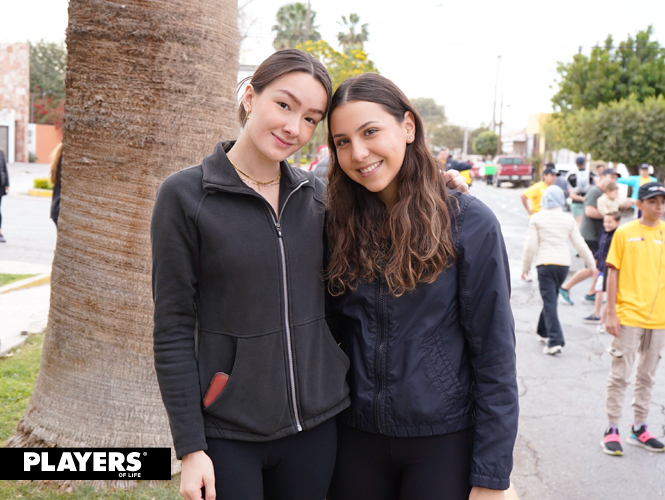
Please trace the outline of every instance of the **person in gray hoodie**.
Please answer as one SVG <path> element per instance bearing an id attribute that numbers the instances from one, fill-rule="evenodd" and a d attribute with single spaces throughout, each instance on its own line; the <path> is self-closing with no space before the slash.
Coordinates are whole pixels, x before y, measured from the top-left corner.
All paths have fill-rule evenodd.
<path id="1" fill-rule="evenodd" d="M 553 185 L 545 190 L 541 201 L 542 209 L 530 218 L 526 241 L 523 253 L 521 277 L 524 281 L 534 258 L 537 269 L 540 293 L 543 301 L 543 308 L 540 315 L 537 330 L 541 342 L 546 343 L 542 353 L 552 355 L 560 353 L 565 343 L 557 311 L 558 290 L 567 276 L 571 260 L 570 252 L 567 244 L 569 240 L 590 269 L 595 270 L 595 261 L 591 252 L 581 235 L 577 225 L 571 215 L 563 212 L 566 196 L 560 187 Z"/>

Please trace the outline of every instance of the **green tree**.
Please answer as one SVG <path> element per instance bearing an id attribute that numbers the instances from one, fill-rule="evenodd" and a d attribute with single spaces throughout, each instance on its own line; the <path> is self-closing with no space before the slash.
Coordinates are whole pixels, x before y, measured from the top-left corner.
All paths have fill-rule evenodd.
<path id="1" fill-rule="evenodd" d="M 275 32 L 275 38 L 273 42 L 273 47 L 277 50 L 296 47 L 299 44 L 308 41 L 317 41 L 321 39 L 321 34 L 317 31 L 318 27 L 314 25 L 316 13 L 310 9 L 309 16 L 309 20 L 307 13 L 308 8 L 305 4 L 298 2 L 282 5 L 277 12 L 276 17 L 276 24 L 272 27 L 272 31 Z"/>
<path id="2" fill-rule="evenodd" d="M 432 132 L 430 139 L 430 145 L 441 148 L 446 147 L 454 149 L 464 149 L 464 127 L 450 123 L 446 123 L 435 128 Z M 486 126 L 481 126 L 469 132 L 467 139 L 466 148 L 467 154 L 479 154 L 473 146 L 473 141 L 480 134 L 488 130 Z"/>
<path id="3" fill-rule="evenodd" d="M 65 92 L 65 73 L 67 61 L 67 53 L 64 43 L 47 42 L 43 39 L 35 43 L 30 43 L 30 75 L 31 121 L 36 123 L 57 125 L 61 125 L 62 121 Z"/>
<path id="4" fill-rule="evenodd" d="M 441 147 L 445 146 L 452 147 L 456 147 L 448 143 L 451 133 L 454 135 L 455 131 L 446 128 L 445 106 L 437 104 L 433 98 L 423 97 L 410 98 L 412 104 L 418 112 L 423 122 L 425 135 L 431 147 Z"/>
<path id="5" fill-rule="evenodd" d="M 35 43 L 30 43 L 30 93 L 42 96 L 50 96 L 56 99 L 65 97 L 65 74 L 67 59 L 67 52 L 64 43 L 47 42 L 43 39 Z"/>
<path id="6" fill-rule="evenodd" d="M 566 142 L 573 148 L 591 153 L 594 157 L 625 164 L 634 172 L 638 165 L 644 163 L 653 164 L 660 179 L 665 175 L 665 96 L 648 97 L 641 103 L 637 96 L 632 95 L 626 99 L 600 105 L 595 109 L 582 109 L 566 116 L 565 123 Z"/>
<path id="7" fill-rule="evenodd" d="M 479 134 L 473 141 L 473 148 L 476 152 L 478 154 L 485 156 L 491 156 L 495 155 L 497 150 L 498 144 L 498 136 L 494 132 L 489 130 L 485 130 Z"/>
<path id="8" fill-rule="evenodd" d="M 482 124 L 481 125 L 469 133 L 468 140 L 468 154 L 482 154 L 475 150 L 474 144 L 475 140 L 480 134 L 484 132 L 489 131 L 489 128 Z"/>
<path id="9" fill-rule="evenodd" d="M 318 60 L 324 64 L 330 73 L 334 90 L 345 80 L 363 73 L 372 72 L 379 73 L 365 51 L 358 49 L 352 49 L 345 53 L 340 52 L 331 47 L 327 42 L 323 40 L 317 41 L 309 41 L 295 46 L 300 50 L 310 53 Z"/>
<path id="10" fill-rule="evenodd" d="M 326 67 L 330 74 L 334 90 L 345 80 L 363 73 L 372 72 L 379 73 L 365 51 L 358 49 L 351 49 L 346 53 L 339 52 L 333 48 L 324 40 L 317 41 L 308 41 L 297 46 L 297 49 L 310 53 Z M 310 154 L 321 144 L 327 144 L 327 129 L 325 121 L 317 129 L 307 146 L 303 148 L 306 153 Z"/>
<path id="11" fill-rule="evenodd" d="M 557 70 L 560 76 L 559 90 L 552 98 L 554 109 L 566 113 L 584 108 L 589 109 L 594 108 L 600 104 L 619 100 L 634 95 L 640 103 L 647 98 L 665 94 L 665 48 L 661 47 L 657 41 L 651 39 L 654 29 L 650 26 L 646 30 L 638 32 L 634 38 L 629 35 L 627 40 L 615 47 L 611 36 L 608 36 L 603 46 L 594 47 L 589 56 L 578 54 L 573 57 L 573 61 L 568 63 L 559 63 Z"/>
<path id="12" fill-rule="evenodd" d="M 435 124 L 443 124 L 446 122 L 445 109 L 443 105 L 439 105 L 433 98 L 422 97 L 410 98 L 411 103 L 416 109 L 420 115 L 424 123 Z"/>
<path id="13" fill-rule="evenodd" d="M 337 22 L 348 31 L 346 32 L 339 32 L 337 36 L 338 41 L 342 47 L 343 51 L 346 52 L 351 49 L 355 49 L 364 50 L 364 44 L 368 39 L 368 24 L 366 23 L 359 26 L 360 18 L 357 14 L 351 13 L 347 20 L 346 16 L 342 16 L 342 23 Z"/>
<path id="14" fill-rule="evenodd" d="M 446 123 L 430 128 L 428 132 L 428 137 L 431 147 L 439 148 L 446 147 L 453 149 L 462 149 L 464 144 L 464 128 L 460 126 Z"/>

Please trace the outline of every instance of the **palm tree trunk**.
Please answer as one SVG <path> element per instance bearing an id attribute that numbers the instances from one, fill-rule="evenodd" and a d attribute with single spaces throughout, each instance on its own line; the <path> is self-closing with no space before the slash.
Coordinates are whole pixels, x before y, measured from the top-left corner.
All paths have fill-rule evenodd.
<path id="1" fill-rule="evenodd" d="M 237 4 L 234 0 L 124 0 L 123 4 L 104 0 L 69 0 L 68 48 L 61 211 L 58 238 L 52 272 L 51 306 L 39 376 L 29 404 L 15 434 L 6 445 L 14 447 L 171 447 L 170 433 L 153 366 L 149 222 L 156 189 L 168 174 L 201 161 L 219 139 L 236 137 L 238 128 L 235 118 L 238 59 Z M 172 473 L 180 468 L 172 452 Z"/>

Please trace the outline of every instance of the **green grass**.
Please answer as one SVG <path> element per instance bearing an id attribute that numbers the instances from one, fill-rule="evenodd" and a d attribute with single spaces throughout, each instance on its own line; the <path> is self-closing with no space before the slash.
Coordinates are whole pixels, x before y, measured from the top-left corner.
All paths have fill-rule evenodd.
<path id="1" fill-rule="evenodd" d="M 34 274 L 6 274 L 0 273 L 0 287 L 11 283 L 17 281 L 34 276 Z"/>
<path id="2" fill-rule="evenodd" d="M 44 334 L 29 335 L 24 344 L 11 351 L 11 356 L 0 359 L 0 446 L 4 446 L 7 439 L 14 433 L 17 424 L 27 405 L 35 383 L 40 364 Z"/>
<path id="3" fill-rule="evenodd" d="M 44 334 L 32 334 L 27 338 L 25 343 L 11 351 L 11 356 L 0 358 L 0 447 L 4 446 L 7 439 L 15 432 L 17 424 L 29 401 L 40 365 Z M 163 481 L 151 486 L 145 483 L 139 482 L 137 487 L 131 490 L 118 490 L 96 491 L 92 486 L 80 486 L 72 492 L 62 491 L 54 485 L 33 481 L 0 481 L 0 500 L 28 499 L 33 500 L 85 500 L 89 499 L 108 500 L 176 500 L 181 498 L 178 492 L 180 480 L 179 474 L 170 481 Z"/>
<path id="4" fill-rule="evenodd" d="M 96 491 L 92 486 L 81 486 L 70 492 L 59 490 L 56 486 L 36 482 L 20 481 L 0 481 L 0 500 L 28 499 L 33 500 L 87 500 L 91 499 L 104 500 L 182 500 L 178 492 L 179 486 L 179 475 L 168 482 L 161 482 L 157 487 L 139 483 L 137 487 L 131 490 L 118 490 Z"/>

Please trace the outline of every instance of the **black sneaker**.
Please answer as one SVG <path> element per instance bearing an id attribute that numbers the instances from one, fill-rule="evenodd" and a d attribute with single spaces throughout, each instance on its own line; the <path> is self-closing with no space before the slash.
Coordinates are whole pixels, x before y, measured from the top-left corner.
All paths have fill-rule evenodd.
<path id="1" fill-rule="evenodd" d="M 665 445 L 654 437 L 648 430 L 648 425 L 643 425 L 637 429 L 633 425 L 631 428 L 631 434 L 628 439 L 628 443 L 636 446 L 640 446 L 652 452 L 665 452 Z"/>
<path id="2" fill-rule="evenodd" d="M 618 429 L 615 427 L 609 427 L 605 432 L 603 440 L 600 443 L 604 453 L 614 456 L 621 456 L 623 453 L 623 449 L 622 447 Z"/>
<path id="3" fill-rule="evenodd" d="M 592 324 L 596 324 L 600 323 L 601 319 L 599 316 L 594 316 L 596 315 L 592 314 L 588 316 L 583 318 L 583 322 L 585 323 Z"/>

